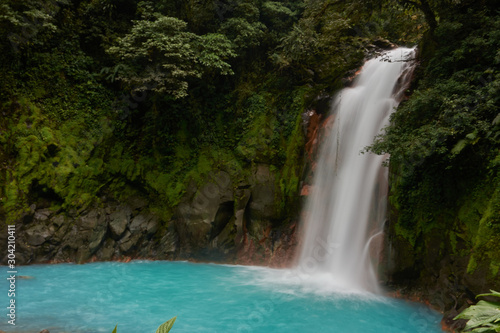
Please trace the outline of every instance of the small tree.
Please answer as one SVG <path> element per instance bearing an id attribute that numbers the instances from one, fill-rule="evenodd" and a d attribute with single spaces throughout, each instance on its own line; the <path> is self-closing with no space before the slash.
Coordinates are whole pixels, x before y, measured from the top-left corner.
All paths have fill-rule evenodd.
<path id="1" fill-rule="evenodd" d="M 226 37 L 220 34 L 210 34 L 199 36 L 186 30 L 187 23 L 174 17 L 169 17 L 154 13 L 143 20 L 135 21 L 130 33 L 123 37 L 118 39 L 117 45 L 109 48 L 108 53 L 117 57 L 121 63 L 116 78 L 129 85 L 132 89 L 137 91 L 152 90 L 157 92 L 170 94 L 176 98 L 186 97 L 189 78 L 200 78 L 206 70 L 215 70 L 224 75 L 232 74 L 230 66 L 226 60 L 237 55 L 232 50 L 232 45 Z"/>

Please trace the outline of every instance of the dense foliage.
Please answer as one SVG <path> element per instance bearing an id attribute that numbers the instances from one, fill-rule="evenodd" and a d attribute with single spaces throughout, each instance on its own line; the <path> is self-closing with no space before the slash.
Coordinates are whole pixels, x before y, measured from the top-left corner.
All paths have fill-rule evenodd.
<path id="1" fill-rule="evenodd" d="M 181 1 L 94 0 L 30 0 L 24 1 L 2 0 L 0 20 L 1 96 L 0 142 L 1 218 L 9 222 L 17 220 L 36 207 L 79 211 L 106 198 L 118 199 L 137 193 L 150 198 L 160 214 L 167 219 L 191 180 L 199 181 L 213 169 L 221 169 L 243 178 L 250 164 L 267 163 L 275 169 L 283 214 L 296 199 L 302 166 L 303 129 L 301 115 L 319 93 L 330 94 L 342 85 L 341 80 L 347 72 L 359 66 L 372 40 L 388 37 L 403 43 L 416 41 L 424 29 L 419 15 L 393 3 L 389 6 L 365 7 L 360 3 L 342 4 L 336 1 L 264 1 L 250 0 L 189 2 Z M 416 29 L 396 29 L 397 23 L 415 22 Z"/>

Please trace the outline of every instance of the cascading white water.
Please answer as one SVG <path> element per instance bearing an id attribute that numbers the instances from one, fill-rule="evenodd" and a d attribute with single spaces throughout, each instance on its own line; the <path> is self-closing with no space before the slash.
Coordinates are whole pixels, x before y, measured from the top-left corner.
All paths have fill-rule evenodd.
<path id="1" fill-rule="evenodd" d="M 382 230 L 386 214 L 387 169 L 382 166 L 385 156 L 380 156 L 370 153 L 361 153 L 365 147 L 372 144 L 375 136 L 387 125 L 390 114 L 398 102 L 400 90 L 405 88 L 405 81 L 409 81 L 414 50 L 406 48 L 399 48 L 386 53 L 381 57 L 367 61 L 356 79 L 352 88 L 345 88 L 336 97 L 331 110 L 334 121 L 333 129 L 322 144 L 314 175 L 312 191 L 306 204 L 303 225 L 303 240 L 297 268 L 302 277 L 307 276 L 312 279 L 319 279 L 319 284 L 332 283 L 340 290 L 367 290 L 375 293 L 379 291 L 377 275 L 373 266 L 371 256 L 379 256 L 370 250 L 375 242 L 381 244 Z"/>

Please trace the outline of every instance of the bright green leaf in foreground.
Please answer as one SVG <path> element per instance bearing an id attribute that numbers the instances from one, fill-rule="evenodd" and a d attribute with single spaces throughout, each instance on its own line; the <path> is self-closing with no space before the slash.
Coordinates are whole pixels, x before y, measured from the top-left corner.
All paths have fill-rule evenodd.
<path id="1" fill-rule="evenodd" d="M 476 304 L 466 309 L 460 314 L 453 319 L 469 319 L 465 327 L 465 331 L 479 332 L 483 332 L 487 333 L 492 332 L 500 332 L 500 302 L 492 302 L 481 300 Z M 489 296 L 500 297 L 500 293 L 492 290 L 491 293 L 478 295 L 478 297 L 483 296 Z"/>
<path id="2" fill-rule="evenodd" d="M 174 317 L 172 318 L 161 325 L 157 328 L 156 333 L 168 333 L 171 329 L 174 323 L 175 323 L 176 317 Z M 116 325 L 112 333 L 117 333 L 117 325 Z"/>
<path id="3" fill-rule="evenodd" d="M 161 325 L 160 325 L 156 331 L 156 333 L 168 333 L 171 329 L 176 319 L 176 317 L 173 317 L 173 318 L 169 320 Z"/>

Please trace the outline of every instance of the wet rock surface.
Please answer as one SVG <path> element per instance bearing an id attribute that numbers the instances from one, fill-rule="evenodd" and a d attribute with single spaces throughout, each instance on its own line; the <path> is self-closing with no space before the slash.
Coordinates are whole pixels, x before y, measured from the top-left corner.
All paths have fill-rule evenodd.
<path id="1" fill-rule="evenodd" d="M 145 198 L 135 197 L 121 203 L 109 201 L 82 211 L 56 211 L 49 208 L 38 209 L 33 205 L 33 210 L 16 223 L 17 264 L 72 262 L 81 263 L 94 261 L 142 259 L 206 261 L 273 265 L 282 266 L 291 259 L 295 228 L 277 232 L 273 228 L 282 224 L 284 217 L 280 215 L 278 207 L 276 177 L 267 164 L 256 164 L 247 179 L 235 181 L 223 170 L 210 173 L 201 184 L 191 184 L 170 219 L 162 219 L 151 211 Z M 0 254 L 1 263 L 6 263 L 8 253 L 2 247 Z"/>

